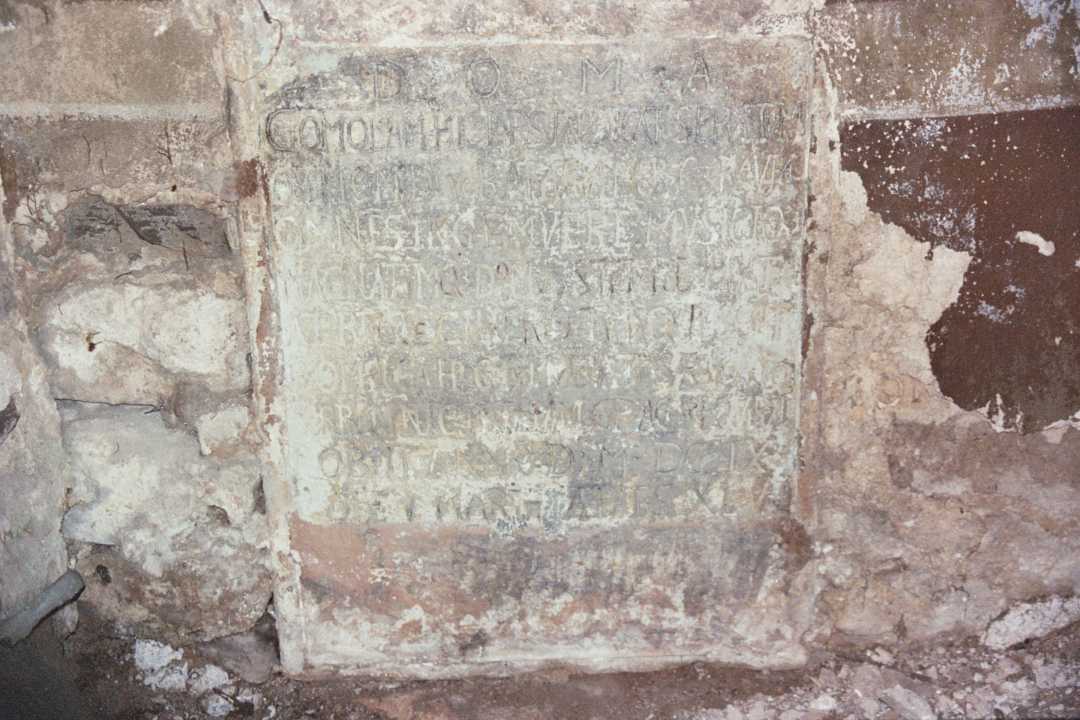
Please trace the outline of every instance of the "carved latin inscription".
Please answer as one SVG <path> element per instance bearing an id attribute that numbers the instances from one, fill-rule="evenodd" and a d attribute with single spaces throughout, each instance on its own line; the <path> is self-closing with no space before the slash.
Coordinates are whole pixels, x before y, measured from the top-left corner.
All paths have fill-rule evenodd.
<path id="1" fill-rule="evenodd" d="M 762 573 L 772 538 L 760 528 L 786 514 L 796 462 L 801 325 L 801 267 L 805 217 L 806 109 L 809 63 L 801 45 L 700 41 L 621 45 L 493 47 L 455 50 L 332 52 L 309 59 L 319 69 L 271 94 L 261 125 L 273 222 L 272 252 L 281 316 L 291 514 L 305 528 L 344 527 L 385 544 L 465 532 L 513 545 L 528 537 L 591 543 L 599 557 L 631 551 L 627 533 L 659 533 L 702 554 L 728 548 L 709 561 L 732 567 L 688 592 L 747 598 Z M 562 570 L 527 570 L 540 636 L 548 603 L 564 592 L 579 596 L 573 560 Z M 459 582 L 432 547 L 417 553 L 428 583 Z M 467 617 L 447 610 L 424 621 L 431 638 Z M 492 572 L 518 573 L 524 550 L 492 562 Z M 302 577 L 315 578 L 335 564 L 311 559 Z M 403 627 L 407 605 L 378 611 Z"/>
<path id="2" fill-rule="evenodd" d="M 793 468 L 803 199 L 803 87 L 796 80 L 765 90 L 721 83 L 722 49 L 705 46 L 682 56 L 627 60 L 619 49 L 559 51 L 542 69 L 514 57 L 357 56 L 341 64 L 354 70 L 340 96 L 298 86 L 265 115 L 287 363 L 292 459 L 301 506 L 308 518 L 365 524 L 389 522 L 479 522 L 507 530 L 537 523 L 556 533 L 576 523 L 682 519 L 725 513 L 750 517 L 782 511 Z"/>

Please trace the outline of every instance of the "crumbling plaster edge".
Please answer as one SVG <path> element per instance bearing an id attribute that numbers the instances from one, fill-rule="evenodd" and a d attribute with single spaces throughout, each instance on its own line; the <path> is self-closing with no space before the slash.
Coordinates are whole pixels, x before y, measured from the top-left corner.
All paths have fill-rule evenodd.
<path id="1" fill-rule="evenodd" d="M 242 260 L 250 345 L 252 353 L 253 424 L 258 443 L 269 530 L 269 565 L 271 569 L 282 670 L 289 675 L 298 675 L 305 665 L 305 630 L 302 623 L 296 628 L 287 618 L 300 617 L 299 566 L 290 553 L 289 527 L 280 508 L 290 507 L 290 493 L 285 460 L 284 394 L 278 392 L 281 387 L 280 351 L 278 326 L 280 319 L 274 288 L 274 269 L 269 250 L 272 221 L 265 191 L 266 177 L 258 161 L 260 144 L 258 106 L 254 83 L 257 74 L 250 50 L 252 27 L 257 20 L 240 6 L 213 12 L 211 19 L 219 39 L 214 45 L 213 65 L 224 95 L 222 100 L 230 109 L 228 129 L 234 168 L 254 162 L 256 192 L 238 199 L 233 208 L 233 223 Z"/>

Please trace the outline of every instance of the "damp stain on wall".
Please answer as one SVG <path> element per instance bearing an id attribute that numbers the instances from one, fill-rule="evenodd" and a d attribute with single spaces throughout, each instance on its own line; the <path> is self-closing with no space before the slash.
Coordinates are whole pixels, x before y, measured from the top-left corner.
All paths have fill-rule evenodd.
<path id="1" fill-rule="evenodd" d="M 861 175 L 871 209 L 925 243 L 968 252 L 973 258 L 957 301 L 931 327 L 926 337 L 932 367 L 942 392 L 964 409 L 984 411 L 998 429 L 1034 433 L 1080 412 L 1080 141 L 1080 107 L 1060 109 L 937 118 L 851 122 L 841 127 L 842 167 Z"/>

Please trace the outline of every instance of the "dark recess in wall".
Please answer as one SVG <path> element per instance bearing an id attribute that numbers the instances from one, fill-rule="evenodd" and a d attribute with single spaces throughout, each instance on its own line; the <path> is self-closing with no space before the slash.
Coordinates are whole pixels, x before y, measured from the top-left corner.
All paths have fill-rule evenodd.
<path id="1" fill-rule="evenodd" d="M 902 120 L 876 120 L 848 123 L 841 128 L 842 168 L 859 173 L 866 188 L 870 209 L 925 242 L 971 253 L 972 260 L 956 303 L 947 309 L 926 335 L 932 367 L 942 391 L 966 410 L 985 409 L 1005 427 L 1030 434 L 1071 416 L 1080 409 L 1080 107 L 996 114 Z"/>

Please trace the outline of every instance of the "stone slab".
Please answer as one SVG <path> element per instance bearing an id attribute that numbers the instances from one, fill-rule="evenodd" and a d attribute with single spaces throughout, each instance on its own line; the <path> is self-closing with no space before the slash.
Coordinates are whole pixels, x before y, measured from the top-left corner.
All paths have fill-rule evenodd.
<path id="1" fill-rule="evenodd" d="M 287 498 L 268 509 L 290 532 L 290 554 L 300 571 L 276 590 L 301 599 L 283 606 L 282 657 L 286 667 L 425 677 L 509 672 L 557 662 L 595 669 L 639 669 L 700 658 L 760 665 L 795 665 L 802 657 L 781 589 L 790 578 L 793 535 L 788 507 L 796 471 L 808 134 L 806 116 L 812 50 L 805 37 L 730 41 L 711 39 L 576 45 L 468 45 L 403 49 L 312 47 L 274 75 L 263 101 L 262 140 L 273 232 L 269 247 L 280 313 Z"/>

